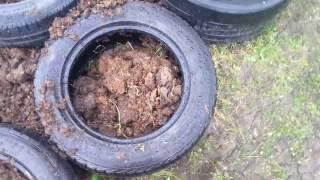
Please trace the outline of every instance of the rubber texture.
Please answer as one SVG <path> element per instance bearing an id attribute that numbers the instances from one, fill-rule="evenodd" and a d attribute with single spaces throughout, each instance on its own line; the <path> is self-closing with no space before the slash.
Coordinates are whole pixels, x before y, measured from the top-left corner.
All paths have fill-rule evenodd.
<path id="1" fill-rule="evenodd" d="M 41 0 L 43 1 L 35 0 L 25 0 L 16 3 L 6 4 L 0 4 L 0 48 L 8 47 L 12 48 L 14 47 L 27 48 L 42 47 L 45 41 L 49 38 L 49 34 L 48 29 L 52 22 L 55 17 L 64 15 L 70 7 L 72 7 L 77 2 L 74 0 Z"/>
<path id="2" fill-rule="evenodd" d="M 194 4 L 202 7 L 206 7 L 208 9 L 219 12 L 223 13 L 234 14 L 246 14 L 257 13 L 273 8 L 283 2 L 283 0 L 243 0 L 239 1 L 229 0 L 214 0 L 216 1 L 208 0 L 188 0 L 188 1 L 193 3 Z"/>
<path id="3" fill-rule="evenodd" d="M 253 39 L 260 35 L 266 26 L 270 24 L 277 13 L 286 6 L 289 0 L 280 0 L 275 4 L 266 8 L 247 9 L 247 12 L 243 9 L 236 11 L 234 6 L 232 10 L 228 10 L 226 5 L 224 9 L 213 9 L 214 5 L 213 4 L 210 8 L 203 3 L 198 3 L 203 1 L 207 2 L 209 1 L 203 0 L 187 0 L 183 1 L 179 0 L 165 0 L 164 3 L 169 9 L 177 14 L 186 20 L 195 29 L 205 42 L 209 44 L 220 43 L 226 43 L 241 42 Z M 215 4 L 216 2 L 209 2 Z"/>
<path id="4" fill-rule="evenodd" d="M 48 52 L 40 57 L 35 77 L 35 91 L 36 104 L 40 110 L 43 103 L 52 105 L 52 118 L 56 126 L 52 126 L 51 140 L 74 161 L 81 166 L 92 171 L 114 175 L 134 175 L 146 173 L 159 169 L 175 161 L 185 154 L 199 140 L 212 119 L 213 110 L 216 100 L 216 76 L 211 56 L 205 44 L 193 29 L 179 17 L 162 7 L 153 4 L 142 2 L 131 2 L 118 9 L 113 17 L 107 17 L 102 14 L 96 14 L 80 20 L 74 25 L 68 28 L 63 38 L 48 42 Z M 142 137 L 131 139 L 118 139 L 104 136 L 86 127 L 81 118 L 74 110 L 69 93 L 69 86 L 70 72 L 75 63 L 76 58 L 90 42 L 96 42 L 96 37 L 118 31 L 122 32 L 129 31 L 139 32 L 157 38 L 170 49 L 176 57 L 176 61 L 180 65 L 184 82 L 183 95 L 178 109 L 165 125 L 155 132 Z M 39 110 L 42 122 L 48 124 L 46 113 Z M 44 92 L 42 87 L 49 82 L 55 86 Z M 60 129 L 69 128 L 72 133 L 66 137 Z M 67 36 L 71 33 L 78 36 L 79 40 L 72 40 Z M 60 102 L 65 102 L 64 108 L 59 108 L 54 105 Z"/>
<path id="5" fill-rule="evenodd" d="M 56 154 L 52 152 L 41 143 L 18 131 L 11 126 L 6 124 L 0 124 L 0 160 L 9 162 L 17 168 L 26 177 L 31 180 L 38 180 L 42 179 L 47 180 L 76 180 L 78 179 L 69 165 Z"/>

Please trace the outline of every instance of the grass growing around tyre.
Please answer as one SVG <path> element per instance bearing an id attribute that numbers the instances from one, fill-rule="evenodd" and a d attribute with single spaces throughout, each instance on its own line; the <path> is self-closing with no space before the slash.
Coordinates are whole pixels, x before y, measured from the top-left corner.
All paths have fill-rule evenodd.
<path id="1" fill-rule="evenodd" d="M 188 156 L 168 168 L 148 176 L 138 177 L 132 179 L 167 179 L 171 180 L 188 179 L 213 179 L 217 180 L 232 179 L 295 179 L 320 178 L 320 172 L 317 168 L 320 164 L 320 138 L 319 134 L 320 118 L 320 100 L 319 96 L 320 82 L 320 31 L 320 2 L 313 0 L 302 1 L 294 0 L 269 29 L 255 41 L 239 45 L 223 46 L 212 46 L 211 51 L 217 68 L 219 89 L 217 106 L 215 116 L 216 126 L 211 125 L 206 135 Z"/>

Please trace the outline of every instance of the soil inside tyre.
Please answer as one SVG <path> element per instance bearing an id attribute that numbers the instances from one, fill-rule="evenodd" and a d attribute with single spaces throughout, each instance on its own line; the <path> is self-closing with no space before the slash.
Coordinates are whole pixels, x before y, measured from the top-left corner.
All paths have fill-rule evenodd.
<path id="1" fill-rule="evenodd" d="M 19 2 L 24 0 L 0 0 L 0 4 L 7 4 Z"/>
<path id="2" fill-rule="evenodd" d="M 177 109 L 182 95 L 182 83 L 181 72 L 171 56 L 167 52 L 166 48 L 156 41 L 150 38 L 142 37 L 140 46 L 129 41 L 125 43 L 120 43 L 109 49 L 101 45 L 97 46 L 95 50 L 103 50 L 94 61 L 90 61 L 81 74 L 72 84 L 73 90 L 73 103 L 76 110 L 84 119 L 86 124 L 91 128 L 106 136 L 121 138 L 130 138 L 142 136 L 152 132 L 164 125 Z"/>
<path id="3" fill-rule="evenodd" d="M 0 179 L 3 180 L 28 180 L 20 171 L 9 163 L 4 161 L 0 161 Z"/>

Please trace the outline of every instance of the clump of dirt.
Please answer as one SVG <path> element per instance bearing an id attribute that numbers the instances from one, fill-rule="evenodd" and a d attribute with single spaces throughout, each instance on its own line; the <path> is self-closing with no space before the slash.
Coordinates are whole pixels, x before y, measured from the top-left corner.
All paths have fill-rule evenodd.
<path id="1" fill-rule="evenodd" d="M 113 13 L 112 14 L 112 9 L 121 5 L 122 5 L 128 1 L 126 0 L 80 0 L 74 8 L 70 9 L 69 13 L 64 17 L 56 17 L 52 25 L 49 29 L 51 39 L 55 39 L 63 36 L 65 29 L 74 24 L 77 19 L 83 16 L 87 17 L 92 13 L 102 12 L 107 15 L 111 16 Z"/>
<path id="2" fill-rule="evenodd" d="M 114 49 L 108 50 L 101 54 L 94 64 L 90 64 L 86 72 L 76 80 L 72 85 L 74 89 L 73 103 L 77 111 L 85 120 L 88 126 L 107 136 L 123 138 L 138 137 L 154 131 L 164 125 L 176 110 L 181 98 L 182 92 L 182 85 L 181 74 L 179 68 L 169 56 L 166 56 L 165 50 L 162 46 L 151 39 L 144 39 L 143 46 L 135 47 L 130 43 L 124 44 L 118 44 Z"/>
<path id="3" fill-rule="evenodd" d="M 14 3 L 22 1 L 23 0 L 0 0 L 0 4 L 5 4 Z"/>
<path id="4" fill-rule="evenodd" d="M 3 180 L 27 180 L 27 178 L 16 168 L 9 163 L 8 162 L 0 161 L 0 179 Z"/>
<path id="5" fill-rule="evenodd" d="M 37 59 L 39 54 L 36 50 L 30 49 L 12 49 L 0 49 L 0 117 L 0 122 L 15 124 L 16 126 L 29 129 L 40 134 L 44 133 L 43 132 L 43 128 L 41 124 L 38 116 L 35 110 L 34 98 L 33 93 L 33 83 L 34 73 L 36 69 Z"/>

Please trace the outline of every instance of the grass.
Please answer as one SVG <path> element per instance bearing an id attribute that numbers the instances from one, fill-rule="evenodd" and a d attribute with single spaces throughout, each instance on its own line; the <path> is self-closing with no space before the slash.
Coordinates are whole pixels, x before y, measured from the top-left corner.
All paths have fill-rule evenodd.
<path id="1" fill-rule="evenodd" d="M 288 172 L 280 165 L 276 162 L 271 162 L 270 170 L 268 170 L 272 173 L 269 175 L 275 178 L 273 179 L 281 180 L 285 180 L 289 178 Z"/>
<path id="2" fill-rule="evenodd" d="M 277 162 L 277 149 L 283 150 L 288 146 L 291 155 L 297 162 L 303 157 L 305 142 L 310 138 L 315 135 L 314 123 L 317 121 L 320 114 L 318 91 L 320 86 L 319 75 L 320 59 L 319 61 L 320 43 L 311 39 L 308 34 L 302 32 L 298 35 L 292 36 L 292 34 L 285 32 L 279 33 L 282 28 L 282 24 L 278 22 L 267 30 L 265 34 L 254 42 L 243 45 L 238 45 L 223 47 L 213 47 L 212 52 L 218 59 L 217 67 L 218 71 L 221 97 L 218 103 L 216 119 L 222 124 L 223 131 L 228 131 L 234 134 L 240 133 L 243 140 L 243 148 L 240 149 L 241 153 L 237 159 L 242 162 L 245 157 L 254 157 L 256 163 L 262 166 L 270 166 L 270 168 L 263 168 L 265 172 L 258 172 L 261 176 L 278 179 L 287 179 L 289 176 L 284 167 Z M 248 109 L 252 109 L 256 116 L 255 122 L 251 123 L 249 129 L 238 124 L 235 118 L 241 112 L 248 112 Z M 252 139 L 251 137 L 254 133 L 251 128 L 260 131 L 260 136 L 254 139 L 257 141 L 256 145 L 248 145 Z M 307 17 L 319 18 L 319 11 L 309 11 L 318 14 Z M 280 20 L 284 21 L 287 15 L 290 10 L 287 11 Z M 235 168 L 242 163 L 234 163 Z M 234 97 L 229 96 L 233 91 Z M 301 2 L 295 1 L 294 3 L 301 4 Z M 282 145 L 284 140 L 286 145 Z M 253 153 L 249 151 L 253 149 Z M 270 163 L 265 164 L 266 161 Z"/>
<path id="3" fill-rule="evenodd" d="M 281 23 L 274 25 L 268 29 L 264 35 L 254 42 L 243 45 L 237 45 L 222 47 L 213 47 L 212 51 L 217 61 L 217 65 L 220 89 L 220 95 L 218 103 L 216 118 L 222 130 L 230 133 L 234 136 L 240 134 L 242 141 L 242 147 L 237 157 L 234 157 L 237 161 L 228 165 L 236 169 L 241 169 L 239 161 L 244 161 L 244 158 L 254 159 L 255 163 L 262 166 L 263 171 L 253 168 L 260 175 L 266 178 L 279 179 L 287 179 L 289 176 L 284 168 L 277 160 L 281 154 L 277 154 L 277 149 L 284 150 L 287 146 L 290 150 L 290 154 L 297 162 L 303 157 L 305 142 L 315 134 L 314 123 L 317 121 L 320 114 L 319 101 L 318 97 L 320 84 L 319 77 L 319 58 L 320 44 L 308 38 L 308 34 L 301 33 L 301 35 L 295 36 L 285 32 L 280 35 Z M 240 124 L 236 122 L 238 117 L 241 121 L 242 116 L 237 116 L 243 112 L 248 113 L 253 112 L 255 116 L 248 129 L 246 123 Z M 260 136 L 252 139 L 255 130 L 259 132 Z M 240 178 L 246 177 L 245 173 L 241 175 L 235 174 Z M 314 47 L 319 48 L 312 51 L 309 50 Z M 233 91 L 234 97 L 229 96 Z M 317 11 L 310 11 L 314 13 L 320 13 Z M 250 144 L 252 141 L 257 141 L 256 143 Z M 283 16 L 291 13 L 286 12 Z M 220 175 L 225 173 L 217 173 Z M 271 168 L 263 167 L 267 166 Z"/>

